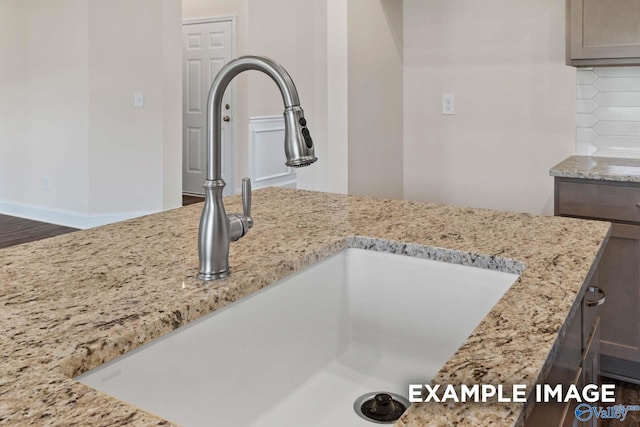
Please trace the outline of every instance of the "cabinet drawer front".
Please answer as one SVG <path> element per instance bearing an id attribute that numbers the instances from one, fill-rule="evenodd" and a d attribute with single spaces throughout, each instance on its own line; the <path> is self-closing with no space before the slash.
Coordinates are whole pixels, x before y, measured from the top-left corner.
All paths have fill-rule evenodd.
<path id="1" fill-rule="evenodd" d="M 558 214 L 563 215 L 578 216 L 623 221 L 640 222 L 640 187 L 606 184 L 583 183 L 558 181 Z"/>

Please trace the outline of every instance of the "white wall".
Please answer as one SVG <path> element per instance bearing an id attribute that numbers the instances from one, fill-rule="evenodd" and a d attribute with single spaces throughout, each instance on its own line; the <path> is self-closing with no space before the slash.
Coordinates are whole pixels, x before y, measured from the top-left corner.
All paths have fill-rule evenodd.
<path id="1" fill-rule="evenodd" d="M 553 0 L 517 2 L 503 0 L 482 4 L 468 0 L 405 0 L 403 17 L 399 17 L 400 2 L 391 0 L 339 2 L 335 0 L 248 0 L 232 1 L 184 0 L 184 20 L 235 13 L 238 27 L 237 54 L 265 54 L 283 63 L 296 81 L 321 161 L 299 172 L 301 187 L 395 197 L 532 212 L 551 212 L 551 180 L 546 173 L 550 166 L 573 152 L 575 136 L 575 70 L 564 65 L 564 7 Z M 160 210 L 178 202 L 180 132 L 174 124 L 180 122 L 178 68 L 172 65 L 180 43 L 165 43 L 178 35 L 177 0 L 118 2 L 117 9 L 98 0 L 4 0 L 0 5 L 1 55 L 14 60 L 1 62 L 0 203 L 35 205 L 42 208 L 89 215 L 102 215 Z M 246 173 L 248 118 L 253 115 L 278 115 L 283 112 L 275 86 L 263 76 L 240 76 L 236 89 L 238 177 Z M 457 115 L 440 115 L 441 94 L 450 92 L 457 94 Z M 132 108 L 132 95 L 135 90 L 146 92 L 145 109 Z M 398 61 L 403 61 L 404 91 L 399 88 Z M 50 191 L 42 191 L 42 176 L 50 176 Z M 403 185 L 398 186 L 397 174 L 403 175 Z"/>
<path id="2" fill-rule="evenodd" d="M 348 190 L 349 194 L 366 195 L 389 198 L 403 198 L 403 3 L 396 0 L 348 0 Z"/>
<path id="3" fill-rule="evenodd" d="M 180 183 L 181 85 L 180 0 L 103 1 L 99 0 L 4 0 L 0 5 L 0 19 L 7 21 L 0 29 L 2 64 L 0 82 L 4 96 L 0 97 L 1 126 L 0 131 L 0 210 L 7 213 L 79 227 L 86 227 L 181 205 Z M 133 109 L 133 94 L 136 90 L 145 92 L 145 108 Z M 49 177 L 49 189 L 43 189 L 43 177 Z M 162 42 L 176 38 L 175 44 Z"/>
<path id="4" fill-rule="evenodd" d="M 232 14 L 238 19 L 238 44 L 247 48 L 238 50 L 238 55 L 253 54 L 268 56 L 281 63 L 291 75 L 297 87 L 315 144 L 319 161 L 310 168 L 296 169 L 298 188 L 400 198 L 403 192 L 402 158 L 402 96 L 402 3 L 394 0 L 351 0 L 347 2 L 336 0 L 251 0 L 236 2 L 205 2 L 201 0 L 183 0 L 183 19 L 191 19 Z M 236 122 L 237 178 L 247 174 L 248 145 L 247 132 L 249 117 L 282 115 L 282 101 L 275 84 L 266 76 L 255 72 L 240 76 L 236 88 L 244 95 L 236 100 Z"/>
<path id="5" fill-rule="evenodd" d="M 181 21 L 174 7 L 169 16 L 165 17 L 165 5 L 180 3 L 169 0 L 135 0 L 111 0 L 107 2 L 96 0 L 89 2 L 89 85 L 90 89 L 89 118 L 89 167 L 90 179 L 89 210 L 91 214 L 159 211 L 165 208 L 181 206 L 180 189 L 181 169 L 164 162 L 171 159 L 179 161 L 181 150 L 181 91 L 175 89 L 181 78 Z M 146 95 L 144 108 L 133 107 L 134 92 L 142 92 Z M 171 200 L 165 200 L 164 185 L 172 186 Z M 167 31 L 170 39 L 178 41 L 171 44 L 163 44 Z"/>
<path id="6" fill-rule="evenodd" d="M 326 0 L 249 0 L 249 48 L 252 53 L 267 56 L 282 64 L 294 81 L 307 119 L 312 136 L 317 147 L 325 143 L 326 137 L 327 108 L 326 21 Z M 281 96 L 276 86 L 268 76 L 260 73 L 250 73 L 249 78 L 249 116 L 281 116 L 284 110 Z M 329 167 L 319 151 L 320 161 L 311 167 L 296 169 L 298 188 L 309 189 L 316 189 L 315 175 L 318 169 Z M 283 148 L 282 155 L 282 163 L 286 161 Z"/>
<path id="7" fill-rule="evenodd" d="M 162 57 L 162 69 L 163 75 L 162 90 L 163 162 L 163 182 L 162 209 L 170 209 L 182 205 L 182 68 L 182 6 L 180 0 L 163 0 Z"/>
<path id="8" fill-rule="evenodd" d="M 351 0 L 347 2 L 332 0 L 249 0 L 248 44 L 250 52 L 274 58 L 287 69 L 296 84 L 315 144 L 319 161 L 309 168 L 297 169 L 298 187 L 317 190 L 400 198 L 403 192 L 402 158 L 402 53 L 402 3 L 395 0 Z M 249 116 L 282 115 L 282 101 L 275 85 L 264 75 L 254 73 L 249 76 Z"/>
<path id="9" fill-rule="evenodd" d="M 83 0 L 62 0 L 55 2 L 45 0 L 15 1 L 0 1 L 0 119 L 0 207 L 10 204 L 19 209 L 29 205 L 78 212 L 88 212 L 88 147 L 87 143 L 88 125 L 88 41 L 87 2 Z M 49 176 L 49 191 L 43 191 L 43 179 Z"/>
<path id="10" fill-rule="evenodd" d="M 575 128 L 575 69 L 565 66 L 564 26 L 565 12 L 564 2 L 542 0 L 477 2 L 472 0 L 404 0 L 404 194 L 407 199 L 538 213 L 552 213 L 552 181 L 547 169 L 574 152 Z M 442 93 L 455 93 L 457 115 L 449 116 L 440 115 Z"/>
<path id="11" fill-rule="evenodd" d="M 349 53 L 348 38 L 348 3 L 343 0 L 327 0 L 327 37 L 326 41 L 327 57 L 327 124 L 326 139 L 319 141 L 315 148 L 316 154 L 320 160 L 317 164 L 321 165 L 317 175 L 318 189 L 341 193 L 348 193 L 348 137 L 349 133 L 348 100 L 349 77 L 348 72 Z"/>

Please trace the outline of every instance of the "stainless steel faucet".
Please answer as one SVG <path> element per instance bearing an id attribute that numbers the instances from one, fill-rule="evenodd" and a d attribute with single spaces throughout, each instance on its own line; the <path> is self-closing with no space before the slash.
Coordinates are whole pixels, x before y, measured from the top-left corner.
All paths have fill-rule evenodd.
<path id="1" fill-rule="evenodd" d="M 200 221 L 198 241 L 200 264 L 198 278 L 207 281 L 223 278 L 229 276 L 229 246 L 231 241 L 236 241 L 245 235 L 253 225 L 253 220 L 250 214 L 251 206 L 251 186 L 249 178 L 244 178 L 242 184 L 242 192 L 243 214 L 226 214 L 222 198 L 223 189 L 226 184 L 221 177 L 221 130 L 222 100 L 226 88 L 235 76 L 246 70 L 258 70 L 268 75 L 278 86 L 284 102 L 285 142 L 286 165 L 293 167 L 307 166 L 316 161 L 313 144 L 299 100 L 297 91 L 291 77 L 282 66 L 269 58 L 254 56 L 243 56 L 229 62 L 220 71 L 215 78 L 209 91 L 207 109 L 207 178 L 204 182 L 205 201 Z"/>

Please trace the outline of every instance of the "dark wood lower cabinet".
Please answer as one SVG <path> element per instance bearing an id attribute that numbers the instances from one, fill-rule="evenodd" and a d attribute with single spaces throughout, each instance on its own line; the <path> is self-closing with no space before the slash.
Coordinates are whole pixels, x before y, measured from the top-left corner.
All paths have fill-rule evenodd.
<path id="1" fill-rule="evenodd" d="M 613 224 L 611 237 L 599 265 L 600 283 L 607 295 L 607 304 L 602 308 L 601 345 L 602 360 L 601 367 L 602 375 L 619 379 L 636 381 L 640 380 L 640 225 Z"/>
<path id="2" fill-rule="evenodd" d="M 580 391 L 586 384 L 599 384 L 599 378 L 598 373 L 600 360 L 599 355 L 600 310 L 603 305 L 594 304 L 603 296 L 598 292 L 593 292 L 596 288 L 588 287 L 580 296 L 582 303 L 580 308 L 566 323 L 566 332 L 557 345 L 558 349 L 549 372 L 541 383 L 553 386 L 562 384 L 564 391 L 571 385 L 576 385 Z M 525 427 L 597 427 L 596 421 L 581 422 L 574 416 L 578 401 L 541 403 L 534 401 L 536 395 L 531 395 L 529 404 L 534 405 L 531 413 L 525 421 Z M 598 274 L 596 270 L 589 282 L 591 286 L 597 286 Z"/>
<path id="3" fill-rule="evenodd" d="M 600 334 L 600 348 L 601 358 L 599 367 L 601 375 L 626 381 L 640 383 L 640 184 L 635 183 L 563 178 L 556 177 L 555 182 L 556 191 L 555 211 L 557 215 L 609 221 L 613 223 L 611 235 L 598 266 L 598 286 L 606 292 L 606 302 L 601 311 Z"/>

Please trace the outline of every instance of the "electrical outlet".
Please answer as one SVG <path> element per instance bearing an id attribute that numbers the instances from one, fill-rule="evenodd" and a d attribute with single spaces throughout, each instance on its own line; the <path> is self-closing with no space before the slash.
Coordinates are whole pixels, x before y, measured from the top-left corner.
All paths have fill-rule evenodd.
<path id="1" fill-rule="evenodd" d="M 455 113 L 455 95 L 453 94 L 443 94 L 442 97 L 442 114 L 445 115 L 454 115 Z"/>
<path id="2" fill-rule="evenodd" d="M 50 183 L 50 177 L 48 176 L 43 176 L 42 181 L 42 190 L 45 191 L 49 191 Z"/>
<path id="3" fill-rule="evenodd" d="M 134 106 L 137 107 L 144 107 L 144 93 L 142 92 L 135 92 L 134 95 Z"/>

